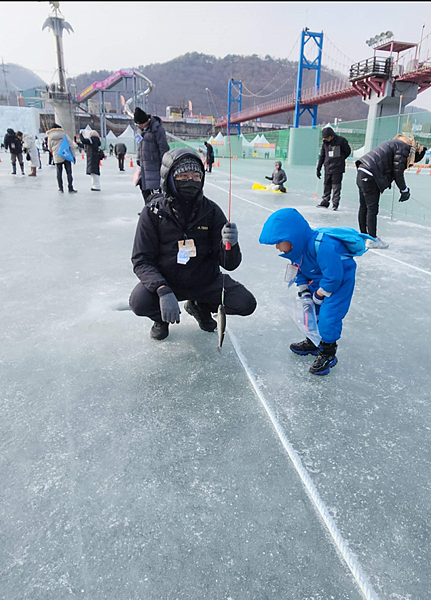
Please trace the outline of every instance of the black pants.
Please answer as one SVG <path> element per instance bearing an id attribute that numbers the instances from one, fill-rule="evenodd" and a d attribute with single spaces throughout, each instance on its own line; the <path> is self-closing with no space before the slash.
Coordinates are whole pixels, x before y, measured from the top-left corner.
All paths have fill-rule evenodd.
<path id="1" fill-rule="evenodd" d="M 325 171 L 324 183 L 324 187 L 321 205 L 328 206 L 330 205 L 331 192 L 332 190 L 332 203 L 334 208 L 338 208 L 340 200 L 341 189 L 342 185 L 343 173 L 326 174 Z"/>
<path id="2" fill-rule="evenodd" d="M 63 175 L 62 171 L 64 166 L 67 175 L 68 187 L 69 191 L 73 190 L 72 166 L 70 161 L 65 161 L 62 163 L 56 163 L 58 188 L 63 191 Z"/>
<path id="3" fill-rule="evenodd" d="M 232 315 L 236 315 L 247 316 L 253 313 L 257 304 L 253 295 L 241 284 L 233 279 L 228 275 L 224 273 L 224 282 L 225 294 L 224 301 L 226 313 Z M 216 313 L 221 302 L 221 297 L 223 281 L 223 275 L 221 272 L 216 279 L 209 285 L 199 290 L 188 290 L 172 289 L 178 301 L 191 300 L 197 301 L 202 309 L 208 309 L 211 313 Z M 162 321 L 160 312 L 159 297 L 157 293 L 149 292 L 142 283 L 138 283 L 131 293 L 129 303 L 132 310 L 137 316 L 143 316 L 148 317 L 152 320 L 158 322 Z"/>
<path id="4" fill-rule="evenodd" d="M 212 172 L 212 169 L 213 163 L 211 162 L 208 163 L 207 161 L 207 172 Z"/>
<path id="5" fill-rule="evenodd" d="M 124 171 L 124 161 L 125 155 L 123 154 L 118 154 L 118 157 L 117 155 L 119 169 L 120 171 Z"/>
<path id="6" fill-rule="evenodd" d="M 375 238 L 377 235 L 377 217 L 379 210 L 380 191 L 373 177 L 362 171 L 358 170 L 356 182 L 359 190 L 359 205 L 358 220 L 361 233 L 366 233 Z"/>

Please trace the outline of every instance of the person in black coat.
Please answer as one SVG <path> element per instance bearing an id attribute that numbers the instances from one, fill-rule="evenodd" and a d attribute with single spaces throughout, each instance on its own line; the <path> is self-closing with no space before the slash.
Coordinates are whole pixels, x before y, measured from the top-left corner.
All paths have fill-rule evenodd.
<path id="1" fill-rule="evenodd" d="M 138 140 L 137 163 L 140 168 L 140 175 L 136 185 L 140 186 L 145 204 L 153 192 L 160 190 L 160 170 L 162 163 L 163 156 L 169 149 L 169 145 L 166 138 L 166 133 L 162 125 L 162 121 L 159 117 L 149 115 L 137 106 L 134 112 L 134 120 L 139 130 L 137 137 Z"/>
<path id="2" fill-rule="evenodd" d="M 25 175 L 23 158 L 22 151 L 22 141 L 12 128 L 8 128 L 6 133 L 4 137 L 4 147 L 6 151 L 8 150 L 10 151 L 12 167 L 12 173 L 10 174 L 16 175 L 16 165 L 17 159 L 20 164 L 22 175 Z"/>
<path id="3" fill-rule="evenodd" d="M 114 148 L 115 155 L 118 161 L 119 172 L 120 171 L 125 171 L 124 166 L 124 162 L 125 156 L 127 152 L 127 146 L 122 142 L 117 142 Z"/>
<path id="4" fill-rule="evenodd" d="M 93 130 L 89 132 L 89 137 L 84 137 L 81 131 L 80 136 L 80 142 L 77 142 L 79 147 L 84 148 L 87 156 L 86 169 L 86 174 L 91 176 L 91 191 L 101 191 L 100 182 L 100 161 L 104 158 L 104 154 L 100 147 L 101 147 L 100 135 L 97 131 Z"/>
<path id="5" fill-rule="evenodd" d="M 322 165 L 325 169 L 324 186 L 322 201 L 316 206 L 328 208 L 330 204 L 332 190 L 332 202 L 333 210 L 337 210 L 339 206 L 343 175 L 345 171 L 345 162 L 347 158 L 351 153 L 351 149 L 346 138 L 336 135 L 334 131 L 331 127 L 326 127 L 322 129 L 322 135 L 323 141 L 320 155 L 317 167 L 316 175 L 320 180 Z"/>
<path id="6" fill-rule="evenodd" d="M 212 166 L 214 163 L 214 152 L 213 148 L 211 144 L 207 142 L 205 142 L 206 149 L 207 151 L 206 158 L 207 172 L 212 172 Z"/>
<path id="7" fill-rule="evenodd" d="M 161 192 L 154 194 L 149 203 L 144 206 L 138 223 L 133 247 L 132 260 L 134 271 L 140 281 L 131 293 L 129 304 L 135 315 L 148 317 L 154 322 L 150 333 L 151 339 L 162 340 L 169 335 L 169 323 L 180 323 L 180 312 L 179 301 L 187 300 L 183 308 L 196 319 L 201 329 L 210 332 L 215 331 L 217 324 L 210 314 L 217 312 L 223 288 L 226 313 L 245 316 L 252 314 L 256 307 L 256 299 L 245 287 L 220 270 L 220 266 L 229 271 L 236 269 L 242 261 L 236 225 L 229 222 L 220 207 L 204 195 L 203 189 L 205 174 L 203 163 L 196 152 L 185 148 L 178 148 L 164 154 L 161 170 Z M 232 246 L 226 249 L 227 242 Z"/>
<path id="8" fill-rule="evenodd" d="M 357 169 L 357 176 L 356 181 L 359 191 L 359 208 L 358 217 L 360 232 L 370 234 L 376 241 L 367 241 L 367 247 L 383 249 L 390 247 L 377 236 L 377 217 L 379 210 L 380 195 L 385 189 L 390 188 L 393 180 L 397 186 L 401 194 L 399 201 L 403 202 L 408 200 L 410 196 L 410 191 L 405 182 L 404 171 L 415 163 L 421 161 L 428 148 L 420 146 L 414 138 L 399 133 L 393 139 L 383 142 L 355 162 Z"/>

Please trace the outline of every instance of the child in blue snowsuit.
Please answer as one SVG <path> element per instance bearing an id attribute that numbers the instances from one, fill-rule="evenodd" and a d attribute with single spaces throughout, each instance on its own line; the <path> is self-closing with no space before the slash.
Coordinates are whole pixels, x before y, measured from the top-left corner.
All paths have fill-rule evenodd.
<path id="1" fill-rule="evenodd" d="M 270 216 L 264 225 L 259 240 L 261 244 L 274 245 L 282 252 L 281 256 L 290 260 L 298 269 L 295 279 L 300 297 L 307 296 L 313 299 L 318 317 L 318 325 L 322 342 L 317 346 L 308 338 L 298 343 L 291 344 L 290 349 L 295 353 L 302 355 L 312 354 L 317 356 L 309 371 L 313 374 L 326 375 L 337 362 L 336 351 L 342 328 L 342 321 L 348 312 L 355 285 L 356 261 L 348 253 L 345 243 L 340 240 L 311 228 L 306 220 L 296 209 L 286 208 L 277 211 Z M 363 235 L 350 229 L 357 236 Z M 349 228 L 332 228 L 344 230 Z"/>

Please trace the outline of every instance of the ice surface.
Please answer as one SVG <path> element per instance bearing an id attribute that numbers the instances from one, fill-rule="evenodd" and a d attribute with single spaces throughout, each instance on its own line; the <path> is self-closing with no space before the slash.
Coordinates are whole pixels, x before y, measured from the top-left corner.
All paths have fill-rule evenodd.
<path id="1" fill-rule="evenodd" d="M 149 340 L 150 323 L 125 309 L 136 279 L 129 259 L 142 198 L 132 181 L 133 167 L 120 174 L 114 156 L 103 161 L 100 194 L 93 193 L 81 158 L 73 168 L 77 195 L 58 194 L 54 168 L 46 166 L 46 154 L 36 179 L 9 175 L 9 154 L 0 153 L 1 256 L 0 451 L 0 597 L 9 600 L 59 600 L 76 596 L 90 600 L 202 600 L 291 600 L 359 600 L 361 593 L 316 512 L 227 336 L 221 354 L 217 350 L 217 334 L 204 333 L 183 309 L 181 322 L 162 343 Z M 381 599 L 428 600 L 430 587 L 430 350 L 431 323 L 427 311 L 431 282 L 431 210 L 427 208 L 431 178 L 407 173 L 415 201 L 397 205 L 390 220 L 392 192 L 386 194 L 377 232 L 391 247 L 358 257 L 357 286 L 339 345 L 339 363 L 327 377 L 317 378 L 307 372 L 312 357 L 293 356 L 288 345 L 300 338 L 286 311 L 285 262 L 274 248 L 257 244 L 262 224 L 274 209 L 296 206 L 313 226 L 357 226 L 357 192 L 352 168 L 346 172 L 339 212 L 315 208 L 315 168 L 288 168 L 289 194 L 277 195 L 251 190 L 273 167 L 273 161 L 237 160 L 233 163 L 232 219 L 238 226 L 244 263 L 232 274 L 255 294 L 259 306 L 251 318 L 228 317 L 228 323 L 261 390 L 320 493 L 341 532 Z M 228 162 L 221 158 L 221 167 L 207 175 L 206 193 L 227 212 Z"/>

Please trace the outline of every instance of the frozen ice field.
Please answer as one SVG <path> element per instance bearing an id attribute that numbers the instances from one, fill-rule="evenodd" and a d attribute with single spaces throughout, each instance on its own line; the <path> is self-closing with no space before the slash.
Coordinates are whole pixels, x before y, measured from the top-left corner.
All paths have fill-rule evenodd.
<path id="1" fill-rule="evenodd" d="M 338 350 L 339 363 L 326 378 L 313 376 L 307 371 L 313 357 L 299 357 L 289 352 L 289 344 L 302 338 L 286 312 L 285 262 L 273 247 L 259 246 L 258 235 L 270 212 L 289 205 L 298 209 L 313 226 L 357 226 L 358 197 L 352 165 L 346 172 L 339 212 L 316 208 L 314 167 L 287 168 L 289 192 L 284 195 L 250 189 L 272 172 L 273 161 L 235 160 L 232 164 L 232 219 L 238 226 L 244 262 L 232 275 L 255 293 L 259 307 L 250 318 L 228 317 L 228 333 L 221 354 L 217 350 L 217 334 L 204 333 L 186 312 L 163 343 L 149 340 L 150 321 L 123 309 L 137 280 L 129 260 L 142 197 L 132 182 L 132 167 L 120 174 L 113 156 L 103 162 L 100 193 L 92 192 L 82 159 L 73 167 L 77 195 L 58 194 L 54 167 L 48 167 L 45 154 L 36 179 L 10 175 L 9 154 L 0 153 L 1 284 L 0 423 L 0 600 L 308 600 L 429 600 L 431 587 L 431 317 L 431 175 L 406 173 L 414 197 L 402 206 L 396 201 L 391 219 L 392 191 L 384 194 L 378 232 L 390 245 L 389 250 L 371 251 L 357 259 L 357 284 Z M 206 178 L 205 193 L 228 213 L 228 160 Z"/>

